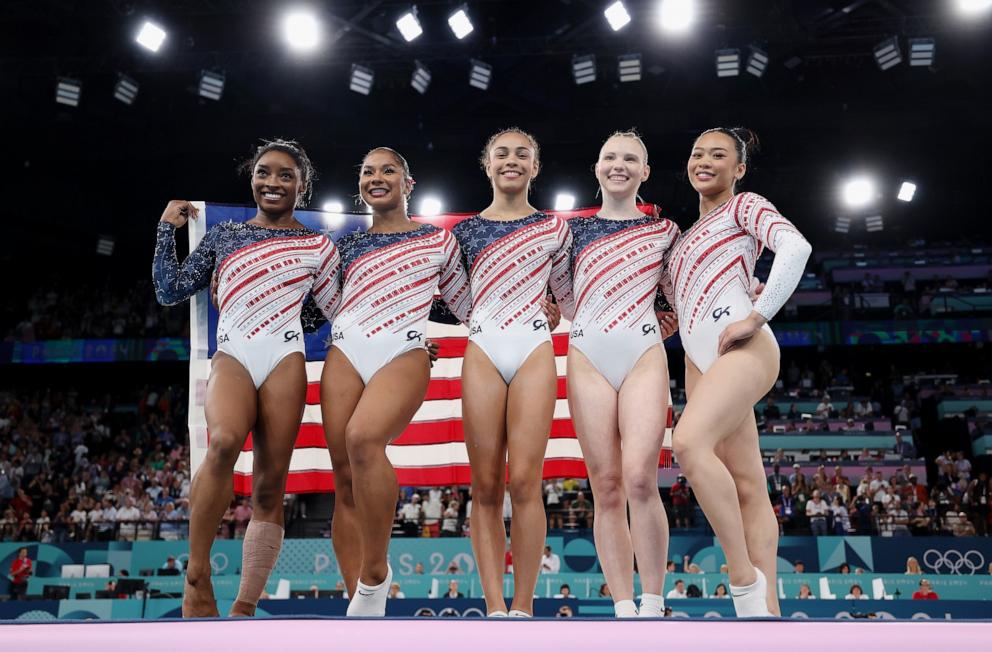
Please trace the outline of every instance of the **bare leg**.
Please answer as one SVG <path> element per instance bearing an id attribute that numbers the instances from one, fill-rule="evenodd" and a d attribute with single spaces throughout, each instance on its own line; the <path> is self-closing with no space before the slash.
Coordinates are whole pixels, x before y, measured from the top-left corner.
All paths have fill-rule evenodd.
<path id="1" fill-rule="evenodd" d="M 550 343 L 544 343 L 535 349 L 516 373 L 508 388 L 506 418 L 509 471 L 509 485 L 513 514 L 511 525 L 511 542 L 514 566 L 514 592 L 511 608 L 533 615 L 533 598 L 540 568 L 543 548 L 545 544 L 547 529 L 542 490 L 543 464 L 555 407 L 557 379 L 553 349 Z"/>
<path id="2" fill-rule="evenodd" d="M 578 348 L 570 348 L 568 356 L 568 397 L 570 412 L 582 451 L 595 501 L 594 506 L 593 534 L 598 558 L 614 601 L 633 600 L 633 550 L 626 509 L 627 500 L 624 488 L 618 422 L 617 394 L 611 385 L 595 368 Z"/>
<path id="3" fill-rule="evenodd" d="M 401 355 L 381 369 L 372 377 L 346 427 L 345 439 L 352 470 L 354 500 L 358 511 L 362 545 L 362 561 L 360 580 L 370 586 L 381 584 L 387 576 L 387 553 L 394 518 L 398 485 L 395 472 L 385 453 L 386 444 L 402 434 L 423 402 L 429 382 L 429 364 L 426 349 L 417 349 Z"/>
<path id="4" fill-rule="evenodd" d="M 283 358 L 258 390 L 258 414 L 253 436 L 253 520 L 284 527 L 283 501 L 291 458 L 301 423 L 307 390 L 305 360 L 302 354 L 294 353 Z M 238 597 L 231 610 L 231 616 L 253 616 L 264 582 L 257 588 L 258 581 L 253 579 L 257 573 L 264 573 L 266 582 L 272 568 L 251 568 L 252 561 L 246 557 L 242 566 L 242 582 Z"/>
<path id="5" fill-rule="evenodd" d="M 249 373 L 236 359 L 219 351 L 213 358 L 205 398 L 205 413 L 210 439 L 207 454 L 192 483 L 190 494 L 190 553 L 187 565 L 182 611 L 184 617 L 216 617 L 218 613 L 211 582 L 210 550 L 219 525 L 233 498 L 233 469 L 248 434 L 256 419 L 257 393 Z"/>
<path id="6" fill-rule="evenodd" d="M 752 584 L 757 576 L 748 554 L 740 505 L 726 502 L 726 496 L 736 494 L 736 487 L 728 469 L 715 453 L 716 446 L 739 429 L 756 401 L 773 385 L 778 373 L 778 349 L 773 337 L 762 331 L 742 345 L 719 357 L 710 369 L 695 383 L 693 400 L 687 403 L 674 438 L 675 452 L 693 487 L 698 499 L 726 554 L 732 584 L 742 586 Z"/>
<path id="7" fill-rule="evenodd" d="M 630 534 L 644 593 L 662 595 L 669 542 L 668 521 L 658 488 L 658 464 L 667 423 L 668 401 L 668 375 L 667 356 L 659 344 L 649 349 L 642 355 L 621 386 L 618 398 L 619 429 L 622 441 L 622 468 L 624 487 L 630 510 Z"/>
<path id="8" fill-rule="evenodd" d="M 472 493 L 471 540 L 486 603 L 487 613 L 507 610 L 503 594 L 504 556 L 506 541 L 506 534 L 502 516 L 506 471 L 506 408 L 508 389 L 501 375 L 484 352 L 470 340 L 465 351 L 462 378 L 462 401 L 464 434 L 471 468 Z"/>
<path id="9" fill-rule="evenodd" d="M 767 603 L 770 614 L 780 615 L 777 590 L 777 567 L 778 523 L 768 498 L 765 472 L 760 453 L 757 428 L 752 410 L 739 430 L 716 447 L 716 454 L 724 462 L 734 479 L 742 515 L 746 542 L 751 562 L 762 571 L 768 581 Z M 686 358 L 686 381 L 687 399 L 692 393 L 695 383 L 701 375 L 690 359 Z"/>
<path id="10" fill-rule="evenodd" d="M 327 355 L 321 378 L 321 400 L 324 430 L 334 472 L 335 496 L 331 530 L 332 545 L 339 569 L 343 577 L 349 596 L 355 596 L 362 562 L 361 539 L 353 492 L 352 472 L 345 441 L 345 430 L 366 387 L 346 356 L 333 346 Z"/>

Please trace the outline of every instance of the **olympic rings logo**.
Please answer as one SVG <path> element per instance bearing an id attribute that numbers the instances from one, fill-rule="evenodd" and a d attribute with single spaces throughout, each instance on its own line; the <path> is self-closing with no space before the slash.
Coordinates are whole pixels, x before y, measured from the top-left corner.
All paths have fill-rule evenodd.
<path id="1" fill-rule="evenodd" d="M 984 567 L 985 558 L 978 550 L 970 550 L 964 553 L 957 550 L 949 550 L 944 552 L 934 549 L 928 549 L 923 556 L 923 564 L 937 573 L 941 573 L 944 568 L 948 569 L 944 572 L 951 574 L 967 574 L 972 575 Z M 963 568 L 968 573 L 962 573 Z"/>

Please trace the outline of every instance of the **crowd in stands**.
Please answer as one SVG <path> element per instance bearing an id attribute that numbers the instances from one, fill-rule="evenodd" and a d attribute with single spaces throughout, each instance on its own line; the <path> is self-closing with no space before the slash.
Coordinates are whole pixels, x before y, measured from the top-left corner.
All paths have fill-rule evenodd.
<path id="1" fill-rule="evenodd" d="M 123 539 L 186 538 L 190 481 L 186 440 L 186 390 L 182 387 L 144 388 L 123 396 L 96 393 L 86 394 L 73 389 L 16 393 L 0 390 L 0 540 L 55 542 Z"/>
<path id="2" fill-rule="evenodd" d="M 5 341 L 26 342 L 63 339 L 88 339 L 182 337 L 188 335 L 189 309 L 187 305 L 163 307 L 156 302 L 150 275 L 146 278 L 129 278 L 126 285 L 118 285 L 110 282 L 85 284 L 73 279 L 54 278 L 37 286 L 33 293 L 24 297 L 11 297 L 3 311 L 2 334 Z"/>

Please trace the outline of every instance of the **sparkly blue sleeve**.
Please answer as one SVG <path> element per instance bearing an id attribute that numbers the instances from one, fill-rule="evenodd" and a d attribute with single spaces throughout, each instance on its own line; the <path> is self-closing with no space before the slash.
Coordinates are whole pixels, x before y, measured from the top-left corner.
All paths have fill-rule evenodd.
<path id="1" fill-rule="evenodd" d="M 169 223 L 160 221 L 158 225 L 156 246 L 153 262 L 153 281 L 158 302 L 163 305 L 175 305 L 187 299 L 197 292 L 209 286 L 215 263 L 216 255 L 213 244 L 214 240 L 214 229 L 210 230 L 199 244 L 180 265 L 177 259 L 175 236 L 176 227 Z"/>

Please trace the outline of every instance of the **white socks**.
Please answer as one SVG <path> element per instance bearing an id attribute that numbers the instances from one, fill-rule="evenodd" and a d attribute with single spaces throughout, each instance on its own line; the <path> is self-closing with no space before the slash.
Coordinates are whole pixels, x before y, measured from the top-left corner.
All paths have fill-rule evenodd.
<path id="1" fill-rule="evenodd" d="M 730 590 L 737 618 L 773 617 L 773 615 L 768 611 L 766 599 L 767 587 L 767 581 L 761 570 L 755 567 L 757 578 L 753 584 L 745 586 L 730 585 Z"/>
<path id="2" fill-rule="evenodd" d="M 506 611 L 499 610 L 488 613 L 486 617 L 489 618 L 505 618 L 509 616 Z"/>
<path id="3" fill-rule="evenodd" d="M 514 609 L 509 610 L 509 618 L 530 618 L 533 616 L 525 611 Z"/>
<path id="4" fill-rule="evenodd" d="M 664 617 L 664 599 L 662 595 L 646 593 L 641 594 L 641 601 L 637 616 L 648 618 L 660 618 Z"/>
<path id="5" fill-rule="evenodd" d="M 638 616 L 638 610 L 633 600 L 621 600 L 614 603 L 615 615 L 618 618 L 632 618 Z"/>
<path id="6" fill-rule="evenodd" d="M 369 586 L 358 580 L 356 594 L 352 597 L 347 609 L 347 616 L 380 617 L 385 615 L 386 602 L 389 588 L 393 577 L 393 571 L 387 563 L 387 575 L 383 582 L 378 585 Z"/>

